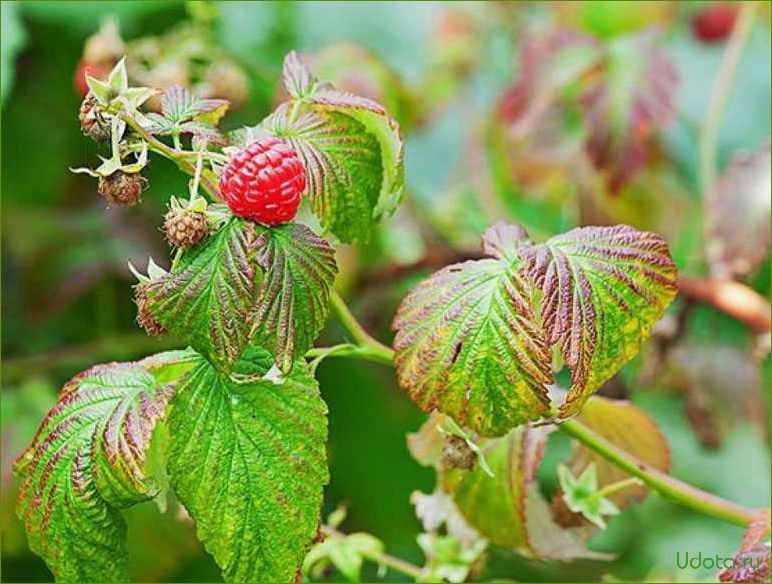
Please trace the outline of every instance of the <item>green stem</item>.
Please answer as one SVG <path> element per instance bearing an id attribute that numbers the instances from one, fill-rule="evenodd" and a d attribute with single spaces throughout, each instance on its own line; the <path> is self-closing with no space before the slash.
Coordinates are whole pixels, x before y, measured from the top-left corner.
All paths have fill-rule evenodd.
<path id="1" fill-rule="evenodd" d="M 308 358 L 314 358 L 313 366 L 317 365 L 322 359 L 329 357 L 353 357 L 385 364 L 390 365 L 392 362 L 392 356 L 384 351 L 376 349 L 370 346 L 357 345 L 348 343 L 344 343 L 330 347 L 318 347 L 310 350 L 304 355 Z"/>
<path id="2" fill-rule="evenodd" d="M 196 167 L 195 163 L 189 161 L 188 158 L 198 158 L 199 152 L 186 152 L 174 149 L 150 134 L 133 118 L 123 113 L 119 113 L 120 119 L 124 121 L 131 129 L 147 143 L 150 150 L 167 158 L 175 162 L 180 170 L 194 177 L 196 171 Z M 200 180 L 201 185 L 212 200 L 218 201 L 221 200 L 218 187 L 216 183 L 203 172 Z"/>
<path id="3" fill-rule="evenodd" d="M 357 344 L 364 348 L 369 349 L 369 354 L 376 355 L 380 361 L 387 363 L 392 363 L 393 357 L 393 350 L 389 347 L 381 343 L 367 332 L 356 319 L 338 293 L 334 290 L 331 295 L 331 304 L 333 309 L 341 322 Z"/>
<path id="4" fill-rule="evenodd" d="M 203 159 L 202 152 L 199 152 L 197 157 L 196 162 L 193 179 L 190 188 L 190 200 L 192 201 L 198 197 L 198 191 L 202 174 L 203 166 Z"/>
<path id="5" fill-rule="evenodd" d="M 120 138 L 118 135 L 118 126 L 120 121 L 117 117 L 113 117 L 111 124 L 111 146 L 112 160 L 120 165 L 121 161 L 119 143 L 120 145 Z"/>
<path id="6" fill-rule="evenodd" d="M 643 462 L 611 443 L 573 418 L 556 424 L 559 429 L 629 474 L 639 479 L 647 486 L 667 498 L 705 515 L 709 516 L 742 526 L 746 526 L 758 515 L 758 511 L 727 500 L 697 488 L 673 477 Z M 393 364 L 394 351 L 379 342 L 369 335 L 353 315 L 338 294 L 333 292 L 331 299 L 333 308 L 343 324 L 359 345 L 360 350 L 370 351 L 369 355 L 377 355 L 377 361 Z M 363 357 L 359 352 L 352 350 L 340 351 L 335 353 L 340 356 Z"/>
<path id="7" fill-rule="evenodd" d="M 636 477 L 628 477 L 628 478 L 615 482 L 604 487 L 603 487 L 588 497 L 592 499 L 597 498 L 605 498 L 611 496 L 616 493 L 630 487 L 635 486 L 642 485 L 643 481 Z"/>
<path id="8" fill-rule="evenodd" d="M 363 550 L 360 552 L 361 556 L 371 561 L 389 568 L 411 577 L 415 580 L 421 579 L 424 575 L 423 569 L 411 563 L 383 552 Z M 339 531 L 327 525 L 323 525 L 319 528 L 326 538 L 342 539 L 347 536 Z"/>
<path id="9" fill-rule="evenodd" d="M 597 434 L 577 420 L 573 419 L 559 423 L 558 428 L 627 473 L 640 479 L 645 485 L 671 500 L 703 514 L 742 526 L 746 526 L 759 514 L 756 510 L 740 505 L 694 487 L 667 474 L 639 460 Z"/>
<path id="10" fill-rule="evenodd" d="M 170 271 L 174 272 L 179 263 L 184 253 L 184 249 L 183 247 L 179 247 L 175 252 L 175 254 L 173 258 L 171 266 Z"/>

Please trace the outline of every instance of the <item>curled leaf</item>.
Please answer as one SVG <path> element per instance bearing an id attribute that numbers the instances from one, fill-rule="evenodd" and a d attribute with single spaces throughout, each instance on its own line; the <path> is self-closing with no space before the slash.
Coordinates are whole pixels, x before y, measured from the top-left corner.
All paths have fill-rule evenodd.
<path id="1" fill-rule="evenodd" d="M 170 352 L 134 363 L 113 363 L 96 366 L 78 375 L 63 387 L 56 405 L 47 415 L 31 445 L 16 461 L 15 470 L 22 479 L 17 509 L 27 531 L 31 549 L 42 556 L 58 580 L 67 582 L 102 581 L 127 581 L 127 576 L 124 521 L 118 509 L 153 497 L 159 487 L 146 472 L 145 455 L 156 423 L 164 418 L 178 377 L 186 372 L 190 352 Z"/>
<path id="2" fill-rule="evenodd" d="M 507 435 L 487 441 L 483 448 L 486 456 L 495 474 L 493 478 L 479 468 L 465 474 L 454 491 L 453 496 L 459 510 L 469 524 L 494 545 L 512 549 L 527 557 L 539 559 L 608 559 L 608 555 L 586 549 L 586 542 L 594 532 L 594 528 L 583 527 L 564 529 L 557 525 L 552 518 L 549 505 L 541 494 L 534 477 L 541 462 L 549 427 L 535 428 L 516 428 Z"/>

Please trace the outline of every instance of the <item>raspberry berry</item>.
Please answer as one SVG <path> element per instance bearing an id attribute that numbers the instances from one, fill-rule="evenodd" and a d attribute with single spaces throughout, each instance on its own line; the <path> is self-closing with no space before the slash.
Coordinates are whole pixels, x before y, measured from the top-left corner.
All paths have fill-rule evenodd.
<path id="1" fill-rule="evenodd" d="M 109 203 L 121 205 L 135 205 L 141 201 L 141 194 L 148 186 L 148 180 L 138 173 L 128 173 L 121 170 L 118 170 L 106 176 L 100 176 L 98 183 L 98 191 L 101 196 L 106 199 Z"/>
<path id="2" fill-rule="evenodd" d="M 720 3 L 708 7 L 700 11 L 692 20 L 691 25 L 693 33 L 699 40 L 705 43 L 715 43 L 725 40 L 730 34 L 734 26 L 737 15 L 737 6 L 727 3 Z"/>
<path id="3" fill-rule="evenodd" d="M 295 150 L 279 139 L 271 137 L 255 141 L 237 153 L 223 170 L 220 181 L 220 190 L 228 206 L 235 215 L 251 219 L 259 223 L 270 226 L 288 222 L 295 216 L 306 184 L 305 168 Z"/>
<path id="4" fill-rule="evenodd" d="M 179 248 L 189 248 L 195 245 L 208 235 L 209 231 L 209 227 L 206 214 L 203 212 L 186 209 L 172 209 L 166 214 L 164 222 L 164 230 L 166 238 L 170 245 Z"/>

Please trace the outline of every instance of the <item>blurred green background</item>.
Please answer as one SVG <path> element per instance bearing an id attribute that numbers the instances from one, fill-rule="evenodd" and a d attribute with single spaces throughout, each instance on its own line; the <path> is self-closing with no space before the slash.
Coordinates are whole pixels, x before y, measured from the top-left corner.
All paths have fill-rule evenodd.
<path id="1" fill-rule="evenodd" d="M 92 363 L 135 358 L 173 346 L 173 340 L 146 337 L 136 323 L 127 259 L 143 266 L 148 255 L 168 266 L 168 255 L 159 226 L 170 195 L 185 192 L 186 178 L 164 160 L 153 160 L 147 172 L 151 185 L 140 207 L 106 209 L 91 178 L 69 173 L 68 168 L 93 164 L 98 148 L 81 134 L 77 114 L 81 98 L 72 82 L 86 42 L 107 16 L 115 17 L 127 43 L 187 28 L 242 71 L 249 95 L 223 123 L 228 129 L 259 122 L 276 104 L 283 55 L 294 48 L 308 55 L 319 76 L 382 100 L 401 122 L 407 139 L 408 202 L 366 248 L 339 248 L 340 288 L 364 323 L 379 339 L 389 340 L 389 320 L 404 291 L 434 268 L 473 252 L 477 237 L 493 218 L 521 222 L 538 238 L 602 217 L 660 231 L 670 240 L 680 271 L 694 277 L 707 275 L 698 153 L 699 129 L 725 41 L 705 42 L 695 31 L 694 20 L 707 3 L 624 3 L 264 2 L 4 2 L 2 6 L 2 581 L 49 581 L 52 577 L 40 560 L 29 552 L 13 509 L 16 485 L 9 467 L 29 440 L 63 382 Z M 582 192 L 570 167 L 557 164 L 564 152 L 549 154 L 550 164 L 532 160 L 540 140 L 513 147 L 497 134 L 507 92 L 523 74 L 524 37 L 560 25 L 605 43 L 656 29 L 658 42 L 681 78 L 673 93 L 674 122 L 658 131 L 645 165 L 620 193 Z M 671 316 L 688 315 L 675 347 L 668 347 L 667 368 L 651 375 L 654 350 L 646 351 L 603 390 L 608 396 L 628 397 L 652 414 L 671 443 L 674 475 L 746 505 L 770 505 L 769 357 L 748 327 L 706 305 L 678 302 Z M 404 438 L 426 419 L 396 386 L 390 368 L 330 358 L 319 369 L 320 382 L 330 409 L 330 484 L 326 490 L 325 514 L 343 503 L 348 509 L 345 531 L 367 531 L 383 539 L 390 553 L 418 563 L 424 561 L 414 538 L 421 531 L 408 498 L 413 490 L 432 491 L 434 473 L 411 460 Z M 619 555 L 615 562 L 533 563 L 505 550 L 491 550 L 485 578 L 536 581 L 617 579 L 695 581 L 715 578 L 711 572 L 676 569 L 675 551 L 733 555 L 742 531 L 652 497 L 613 520 L 591 546 Z M 195 540 L 193 525 L 178 514 L 161 515 L 150 502 L 128 512 L 133 578 L 138 581 L 219 581 L 219 571 Z M 753 150 L 770 134 L 770 48 L 769 5 L 759 9 L 731 91 L 719 137 L 719 170 L 738 149 Z M 570 148 L 589 130 L 569 105 L 561 110 L 559 143 Z M 769 258 L 740 279 L 769 299 Z M 332 321 L 319 344 L 342 342 L 344 332 Z"/>

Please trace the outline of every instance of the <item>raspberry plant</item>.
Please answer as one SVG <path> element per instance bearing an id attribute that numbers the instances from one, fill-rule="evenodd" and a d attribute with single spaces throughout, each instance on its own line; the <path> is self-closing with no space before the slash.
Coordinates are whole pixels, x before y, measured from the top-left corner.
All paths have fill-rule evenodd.
<path id="1" fill-rule="evenodd" d="M 28 449 L 15 464 L 23 480 L 18 507 L 34 551 L 43 557 L 59 581 L 127 581 L 126 526 L 120 510 L 172 490 L 196 523 L 198 537 L 220 566 L 227 582 L 290 581 L 330 560 L 354 580 L 365 558 L 398 568 L 416 579 L 462 581 L 489 542 L 538 559 L 599 558 L 584 546 L 591 529 L 652 488 L 696 510 L 746 526 L 758 515 L 668 477 L 668 448 L 653 422 L 636 407 L 592 395 L 635 354 L 676 293 L 676 271 L 666 242 L 658 235 L 624 226 L 579 228 L 537 243 L 519 226 L 496 222 L 481 236 L 484 257 L 447 266 L 414 288 L 404 299 L 394 320 L 394 350 L 375 340 L 358 324 L 334 289 L 337 267 L 332 242 L 365 243 L 376 223 L 394 213 L 404 193 L 403 144 L 399 127 L 381 105 L 318 82 L 294 52 L 284 62 L 284 81 L 289 99 L 258 125 L 223 134 L 218 128 L 229 102 L 199 98 L 177 86 L 160 95 L 160 114 L 142 107 L 157 91 L 129 85 L 123 60 L 104 81 L 88 78 L 88 92 L 80 112 L 84 133 L 109 143 L 110 153 L 96 169 L 76 169 L 98 178 L 100 192 L 110 204 L 139 204 L 149 152 L 172 160 L 191 177 L 188 198 L 173 195 L 163 223 L 174 257 L 168 271 L 150 261 L 135 288 L 139 321 L 150 334 L 170 334 L 186 349 L 158 354 L 136 362 L 97 365 L 68 381 Z M 326 461 L 327 411 L 314 376 L 316 363 L 335 354 L 395 364 L 398 383 L 430 418 L 408 441 L 416 460 L 437 470 L 439 488 L 431 495 L 416 493 L 413 500 L 427 532 L 418 538 L 429 559 L 422 569 L 384 556 L 380 541 L 366 534 L 340 535 L 336 519 L 319 526 L 323 489 L 329 478 Z M 548 434 L 558 428 L 573 437 L 579 445 L 560 474 L 564 495 L 553 501 L 553 514 L 534 480 Z M 332 306 L 354 342 L 314 348 Z M 302 197 L 318 219 L 322 234 L 294 219 Z M 570 388 L 563 392 L 553 384 L 563 362 L 570 372 Z M 320 532 L 328 538 L 308 552 Z"/>

